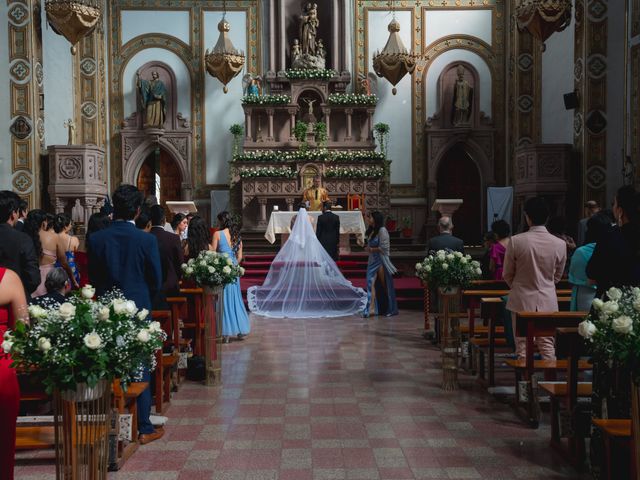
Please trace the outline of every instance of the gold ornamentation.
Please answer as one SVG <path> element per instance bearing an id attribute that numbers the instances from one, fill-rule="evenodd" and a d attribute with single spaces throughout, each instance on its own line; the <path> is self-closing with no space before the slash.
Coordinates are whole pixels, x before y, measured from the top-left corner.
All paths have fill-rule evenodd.
<path id="1" fill-rule="evenodd" d="M 521 0 L 515 11 L 519 29 L 522 30 L 526 29 L 529 33 L 542 42 L 544 42 L 554 33 L 564 30 L 571 23 L 571 13 L 572 9 L 571 0 Z"/>
<path id="2" fill-rule="evenodd" d="M 46 0 L 45 7 L 48 22 L 56 33 L 65 37 L 71 44 L 71 53 L 75 55 L 76 51 L 76 44 L 83 38 L 91 34 L 100 20 L 102 11 L 101 2 L 96 0 Z"/>
<path id="3" fill-rule="evenodd" d="M 378 76 L 386 79 L 394 86 L 392 90 L 394 96 L 397 92 L 396 86 L 405 75 L 412 74 L 416 66 L 417 57 L 406 49 L 399 34 L 400 28 L 399 22 L 395 18 L 388 24 L 389 37 L 385 46 L 381 52 L 376 52 L 373 57 L 373 66 L 374 70 Z"/>
<path id="4" fill-rule="evenodd" d="M 217 78 L 224 86 L 223 90 L 225 94 L 228 92 L 227 84 L 242 70 L 245 62 L 245 56 L 243 52 L 236 49 L 227 34 L 230 30 L 230 25 L 225 19 L 223 14 L 223 19 L 219 22 L 218 27 L 220 34 L 217 42 L 212 51 L 207 50 L 205 54 L 205 66 L 208 73 L 215 78 Z"/>

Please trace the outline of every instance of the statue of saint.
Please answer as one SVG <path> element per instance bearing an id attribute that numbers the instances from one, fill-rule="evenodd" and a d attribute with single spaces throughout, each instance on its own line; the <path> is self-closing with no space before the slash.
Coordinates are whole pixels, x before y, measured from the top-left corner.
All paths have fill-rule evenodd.
<path id="1" fill-rule="evenodd" d="M 454 86 L 453 101 L 453 114 L 452 122 L 454 126 L 468 125 L 472 109 L 473 93 L 473 89 L 464 78 L 465 69 L 461 64 L 457 68 L 457 76 L 458 78 Z"/>
<path id="2" fill-rule="evenodd" d="M 326 58 L 326 50 L 323 44 L 323 40 L 322 39 L 318 39 L 316 46 L 317 57 L 318 56 L 322 58 Z"/>
<path id="3" fill-rule="evenodd" d="M 80 199 L 76 199 L 75 202 L 74 206 L 72 208 L 72 221 L 75 223 L 84 223 L 84 210 L 82 206 L 81 207 Z"/>
<path id="4" fill-rule="evenodd" d="M 68 119 L 63 125 L 64 125 L 64 127 L 68 129 L 68 145 L 75 145 L 76 143 L 76 127 L 75 123 L 72 119 Z"/>
<path id="5" fill-rule="evenodd" d="M 157 71 L 152 71 L 152 80 L 144 80 L 140 78 L 140 73 L 136 71 L 136 85 L 140 93 L 143 107 L 145 111 L 144 123 L 144 127 L 159 128 L 163 128 L 166 118 L 167 92 L 165 85 L 159 78 Z"/>
<path id="6" fill-rule="evenodd" d="M 308 3 L 304 13 L 301 17 L 300 26 L 300 38 L 302 46 L 302 54 L 308 54 L 314 56 L 316 55 L 316 35 L 319 24 L 317 8 L 317 4 Z"/>
<path id="7" fill-rule="evenodd" d="M 298 39 L 294 39 L 293 43 L 291 47 L 291 61 L 292 63 L 296 61 L 301 55 L 301 48 Z"/>

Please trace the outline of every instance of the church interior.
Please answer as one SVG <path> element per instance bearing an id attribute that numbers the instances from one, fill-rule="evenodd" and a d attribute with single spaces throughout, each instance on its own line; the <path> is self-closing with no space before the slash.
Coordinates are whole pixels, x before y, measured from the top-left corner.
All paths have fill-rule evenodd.
<path id="1" fill-rule="evenodd" d="M 250 316 L 252 330 L 246 340 L 214 344 L 219 368 L 214 386 L 184 378 L 188 356 L 206 351 L 204 301 L 188 287 L 166 312 L 176 352 L 186 355 L 155 378 L 154 412 L 164 417 L 164 437 L 145 446 L 135 435 L 135 390 L 112 392 L 113 410 L 123 416 L 112 425 L 108 479 L 335 479 L 640 479 L 640 388 L 627 378 L 621 406 L 608 407 L 586 355 L 576 358 L 577 316 L 566 315 L 572 292 L 571 277 L 557 281 L 560 325 L 573 333 L 553 329 L 558 359 L 553 368 L 541 366 L 538 351 L 520 365 L 511 355 L 500 293 L 510 288 L 485 279 L 454 296 L 429 288 L 415 272 L 446 217 L 467 254 L 480 262 L 494 221 L 505 220 L 513 236 L 527 229 L 526 203 L 542 197 L 564 236 L 578 239 L 586 206 L 611 207 L 619 187 L 640 185 L 640 0 L 134 0 L 9 0 L 0 3 L 0 190 L 14 191 L 33 209 L 70 216 L 80 242 L 78 261 L 80 272 L 89 218 L 110 204 L 113 191 L 121 184 L 132 184 L 168 214 L 195 212 L 214 228 L 222 211 L 230 211 L 241 224 L 244 254 L 241 294 L 264 281 L 300 207 L 321 211 L 325 198 L 341 219 L 339 270 L 357 287 L 367 288 L 367 213 L 380 211 L 389 235 L 399 316 L 297 319 Z M 52 433 L 51 400 L 26 388 L 20 403 L 15 479 L 106 478 L 87 471 L 69 476 L 60 469 Z"/>

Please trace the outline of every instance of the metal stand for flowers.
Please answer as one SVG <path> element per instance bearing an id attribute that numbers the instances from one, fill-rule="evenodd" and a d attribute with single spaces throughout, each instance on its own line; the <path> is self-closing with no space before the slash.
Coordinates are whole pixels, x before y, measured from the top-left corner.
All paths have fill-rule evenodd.
<path id="1" fill-rule="evenodd" d="M 455 306 L 458 302 L 459 292 L 459 287 L 439 287 L 438 289 L 442 311 L 441 332 L 441 342 L 442 362 L 443 378 L 442 389 L 446 391 L 453 391 L 459 388 L 457 376 L 458 370 L 458 350 L 460 341 L 459 336 L 459 318 L 450 314 L 456 310 Z"/>
<path id="2" fill-rule="evenodd" d="M 85 384 L 78 384 L 75 391 L 54 391 L 54 411 L 56 450 L 56 478 L 66 480 L 98 480 L 107 478 L 108 462 L 108 444 L 110 420 L 110 384 L 103 378 L 94 388 L 90 388 Z"/>
<path id="3" fill-rule="evenodd" d="M 212 386 L 221 384 L 222 360 L 221 356 L 222 348 L 222 339 L 221 330 L 224 311 L 223 294 L 223 287 L 204 287 L 204 294 L 205 324 L 205 366 L 206 370 L 205 385 Z"/>

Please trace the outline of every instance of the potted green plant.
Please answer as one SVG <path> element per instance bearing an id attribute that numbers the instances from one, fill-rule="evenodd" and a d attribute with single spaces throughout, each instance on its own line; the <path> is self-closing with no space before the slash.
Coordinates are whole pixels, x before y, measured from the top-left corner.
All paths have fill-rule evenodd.
<path id="1" fill-rule="evenodd" d="M 378 123 L 374 125 L 374 135 L 377 141 L 380 148 L 380 151 L 384 156 L 386 160 L 387 154 L 387 150 L 388 140 L 390 129 L 390 125 L 383 123 Z"/>
<path id="2" fill-rule="evenodd" d="M 410 216 L 406 216 L 402 218 L 402 234 L 404 238 L 411 238 L 413 235 L 412 224 L 412 220 Z"/>
<path id="3" fill-rule="evenodd" d="M 326 123 L 322 122 L 316 122 L 314 125 L 314 129 L 315 139 L 319 148 L 325 148 L 328 138 L 327 127 Z"/>
<path id="4" fill-rule="evenodd" d="M 307 123 L 298 120 L 295 124 L 293 131 L 294 136 L 296 140 L 300 143 L 300 150 L 304 152 L 307 148 L 306 135 L 307 135 L 308 127 Z"/>
<path id="5" fill-rule="evenodd" d="M 237 156 L 239 153 L 240 144 L 242 136 L 244 132 L 244 127 L 240 124 L 234 124 L 228 129 L 233 136 L 233 157 Z"/>
<path id="6" fill-rule="evenodd" d="M 387 216 L 385 225 L 386 229 L 390 232 L 395 232 L 397 228 L 397 221 L 391 216 Z"/>

